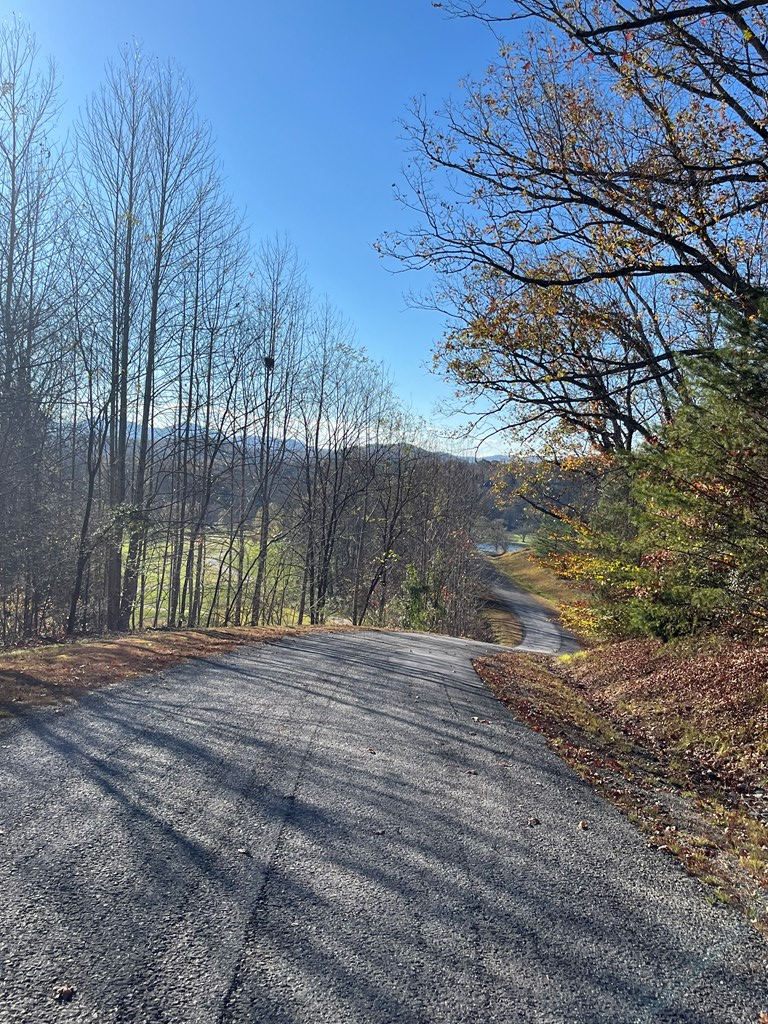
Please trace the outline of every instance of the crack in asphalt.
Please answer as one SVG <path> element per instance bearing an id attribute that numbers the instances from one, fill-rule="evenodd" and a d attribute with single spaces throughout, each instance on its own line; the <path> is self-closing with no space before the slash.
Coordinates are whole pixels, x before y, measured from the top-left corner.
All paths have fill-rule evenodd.
<path id="1" fill-rule="evenodd" d="M 234 969 L 231 981 L 223 1000 L 217 1024 L 225 1024 L 233 1019 L 230 1015 L 230 1005 L 241 978 L 246 950 L 255 930 L 258 913 L 258 901 L 269 884 L 271 874 L 285 831 L 296 812 L 296 800 L 301 782 L 309 764 L 317 738 L 326 720 L 331 698 L 327 697 L 323 708 L 325 714 L 318 717 L 317 722 L 310 735 L 294 778 L 290 792 L 286 796 L 286 809 L 274 839 L 274 843 L 264 866 L 261 882 L 254 894 L 256 905 L 245 932 L 243 947 Z M 249 849 L 247 856 L 253 856 Z"/>

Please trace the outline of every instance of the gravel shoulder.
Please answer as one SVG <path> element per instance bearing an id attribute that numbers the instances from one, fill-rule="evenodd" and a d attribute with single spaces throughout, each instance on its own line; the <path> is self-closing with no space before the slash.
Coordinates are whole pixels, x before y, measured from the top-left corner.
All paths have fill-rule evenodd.
<path id="1" fill-rule="evenodd" d="M 766 946 L 732 911 L 708 903 L 705 887 L 672 864 L 548 750 L 540 736 L 518 724 L 482 686 L 470 664 L 487 645 L 432 636 L 358 632 L 288 640 L 223 656 L 88 695 L 77 706 L 38 712 L 6 726 L 0 738 L 1 785 L 0 1022 L 275 1022 L 281 1024 L 519 1021 L 534 1024 L 640 1024 L 655 1022 L 748 1024 L 766 1009 Z M 53 998 L 62 984 L 74 990 L 66 1003 Z"/>

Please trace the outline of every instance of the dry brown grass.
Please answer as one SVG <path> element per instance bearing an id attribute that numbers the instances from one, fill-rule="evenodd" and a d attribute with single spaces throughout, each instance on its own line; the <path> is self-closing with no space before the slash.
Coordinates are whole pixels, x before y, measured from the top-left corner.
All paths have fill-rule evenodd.
<path id="1" fill-rule="evenodd" d="M 710 884 L 713 897 L 738 905 L 761 931 L 768 932 L 768 802 L 759 794 L 768 793 L 768 721 L 766 715 L 766 649 L 732 648 L 702 655 L 692 650 L 664 650 L 651 641 L 634 641 L 558 660 L 538 655 L 504 654 L 478 660 L 476 667 L 482 678 L 515 715 L 546 737 L 548 743 L 583 777 L 648 835 L 649 844 L 674 855 L 688 871 Z"/>
<path id="2" fill-rule="evenodd" d="M 546 601 L 556 612 L 562 606 L 585 600 L 586 592 L 574 584 L 559 578 L 525 549 L 491 557 L 494 566 L 515 583 Z"/>
<path id="3" fill-rule="evenodd" d="M 11 651 L 0 654 L 0 715 L 12 714 L 28 708 L 75 700 L 88 691 L 133 677 L 151 674 L 185 661 L 230 651 L 239 646 L 267 642 L 317 631 L 325 627 L 296 626 L 292 627 L 233 627 L 204 630 L 150 631 L 144 633 L 74 641 Z M 351 627 L 335 626 L 327 628 L 335 632 Z"/>
<path id="4" fill-rule="evenodd" d="M 488 591 L 484 598 L 480 612 L 481 616 L 487 627 L 494 642 L 504 646 L 514 647 L 521 643 L 523 638 L 523 630 L 517 618 Z"/>

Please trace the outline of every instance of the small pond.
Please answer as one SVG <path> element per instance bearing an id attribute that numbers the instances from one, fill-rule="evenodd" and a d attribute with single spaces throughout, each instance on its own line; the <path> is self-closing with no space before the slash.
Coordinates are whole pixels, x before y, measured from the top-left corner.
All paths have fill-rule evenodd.
<path id="1" fill-rule="evenodd" d="M 477 549 L 485 553 L 496 554 L 501 553 L 503 549 L 491 544 L 478 544 Z M 506 551 L 512 551 L 523 550 L 529 547 L 527 544 L 511 543 L 506 546 Z"/>

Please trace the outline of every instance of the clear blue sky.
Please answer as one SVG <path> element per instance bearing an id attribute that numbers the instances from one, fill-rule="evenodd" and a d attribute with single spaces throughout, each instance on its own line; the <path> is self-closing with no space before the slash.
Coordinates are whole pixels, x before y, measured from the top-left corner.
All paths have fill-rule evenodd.
<path id="1" fill-rule="evenodd" d="M 406 157 L 398 123 L 412 96 L 423 95 L 436 108 L 466 73 L 480 74 L 496 53 L 493 36 L 478 23 L 450 20 L 428 0 L 111 0 L 2 0 L 3 16 L 17 12 L 34 30 L 42 53 L 56 58 L 67 122 L 101 81 L 104 66 L 132 36 L 141 41 L 147 53 L 173 58 L 185 69 L 198 95 L 199 113 L 211 123 L 227 182 L 239 206 L 244 207 L 255 238 L 284 232 L 297 248 L 316 292 L 326 293 L 357 327 L 358 341 L 392 368 L 401 396 L 420 414 L 429 415 L 435 402 L 450 395 L 450 390 L 427 371 L 433 342 L 440 336 L 442 323 L 438 314 L 407 308 L 402 293 L 429 285 L 419 274 L 389 274 L 371 245 L 385 230 L 407 226 L 412 219 L 391 197 Z"/>

